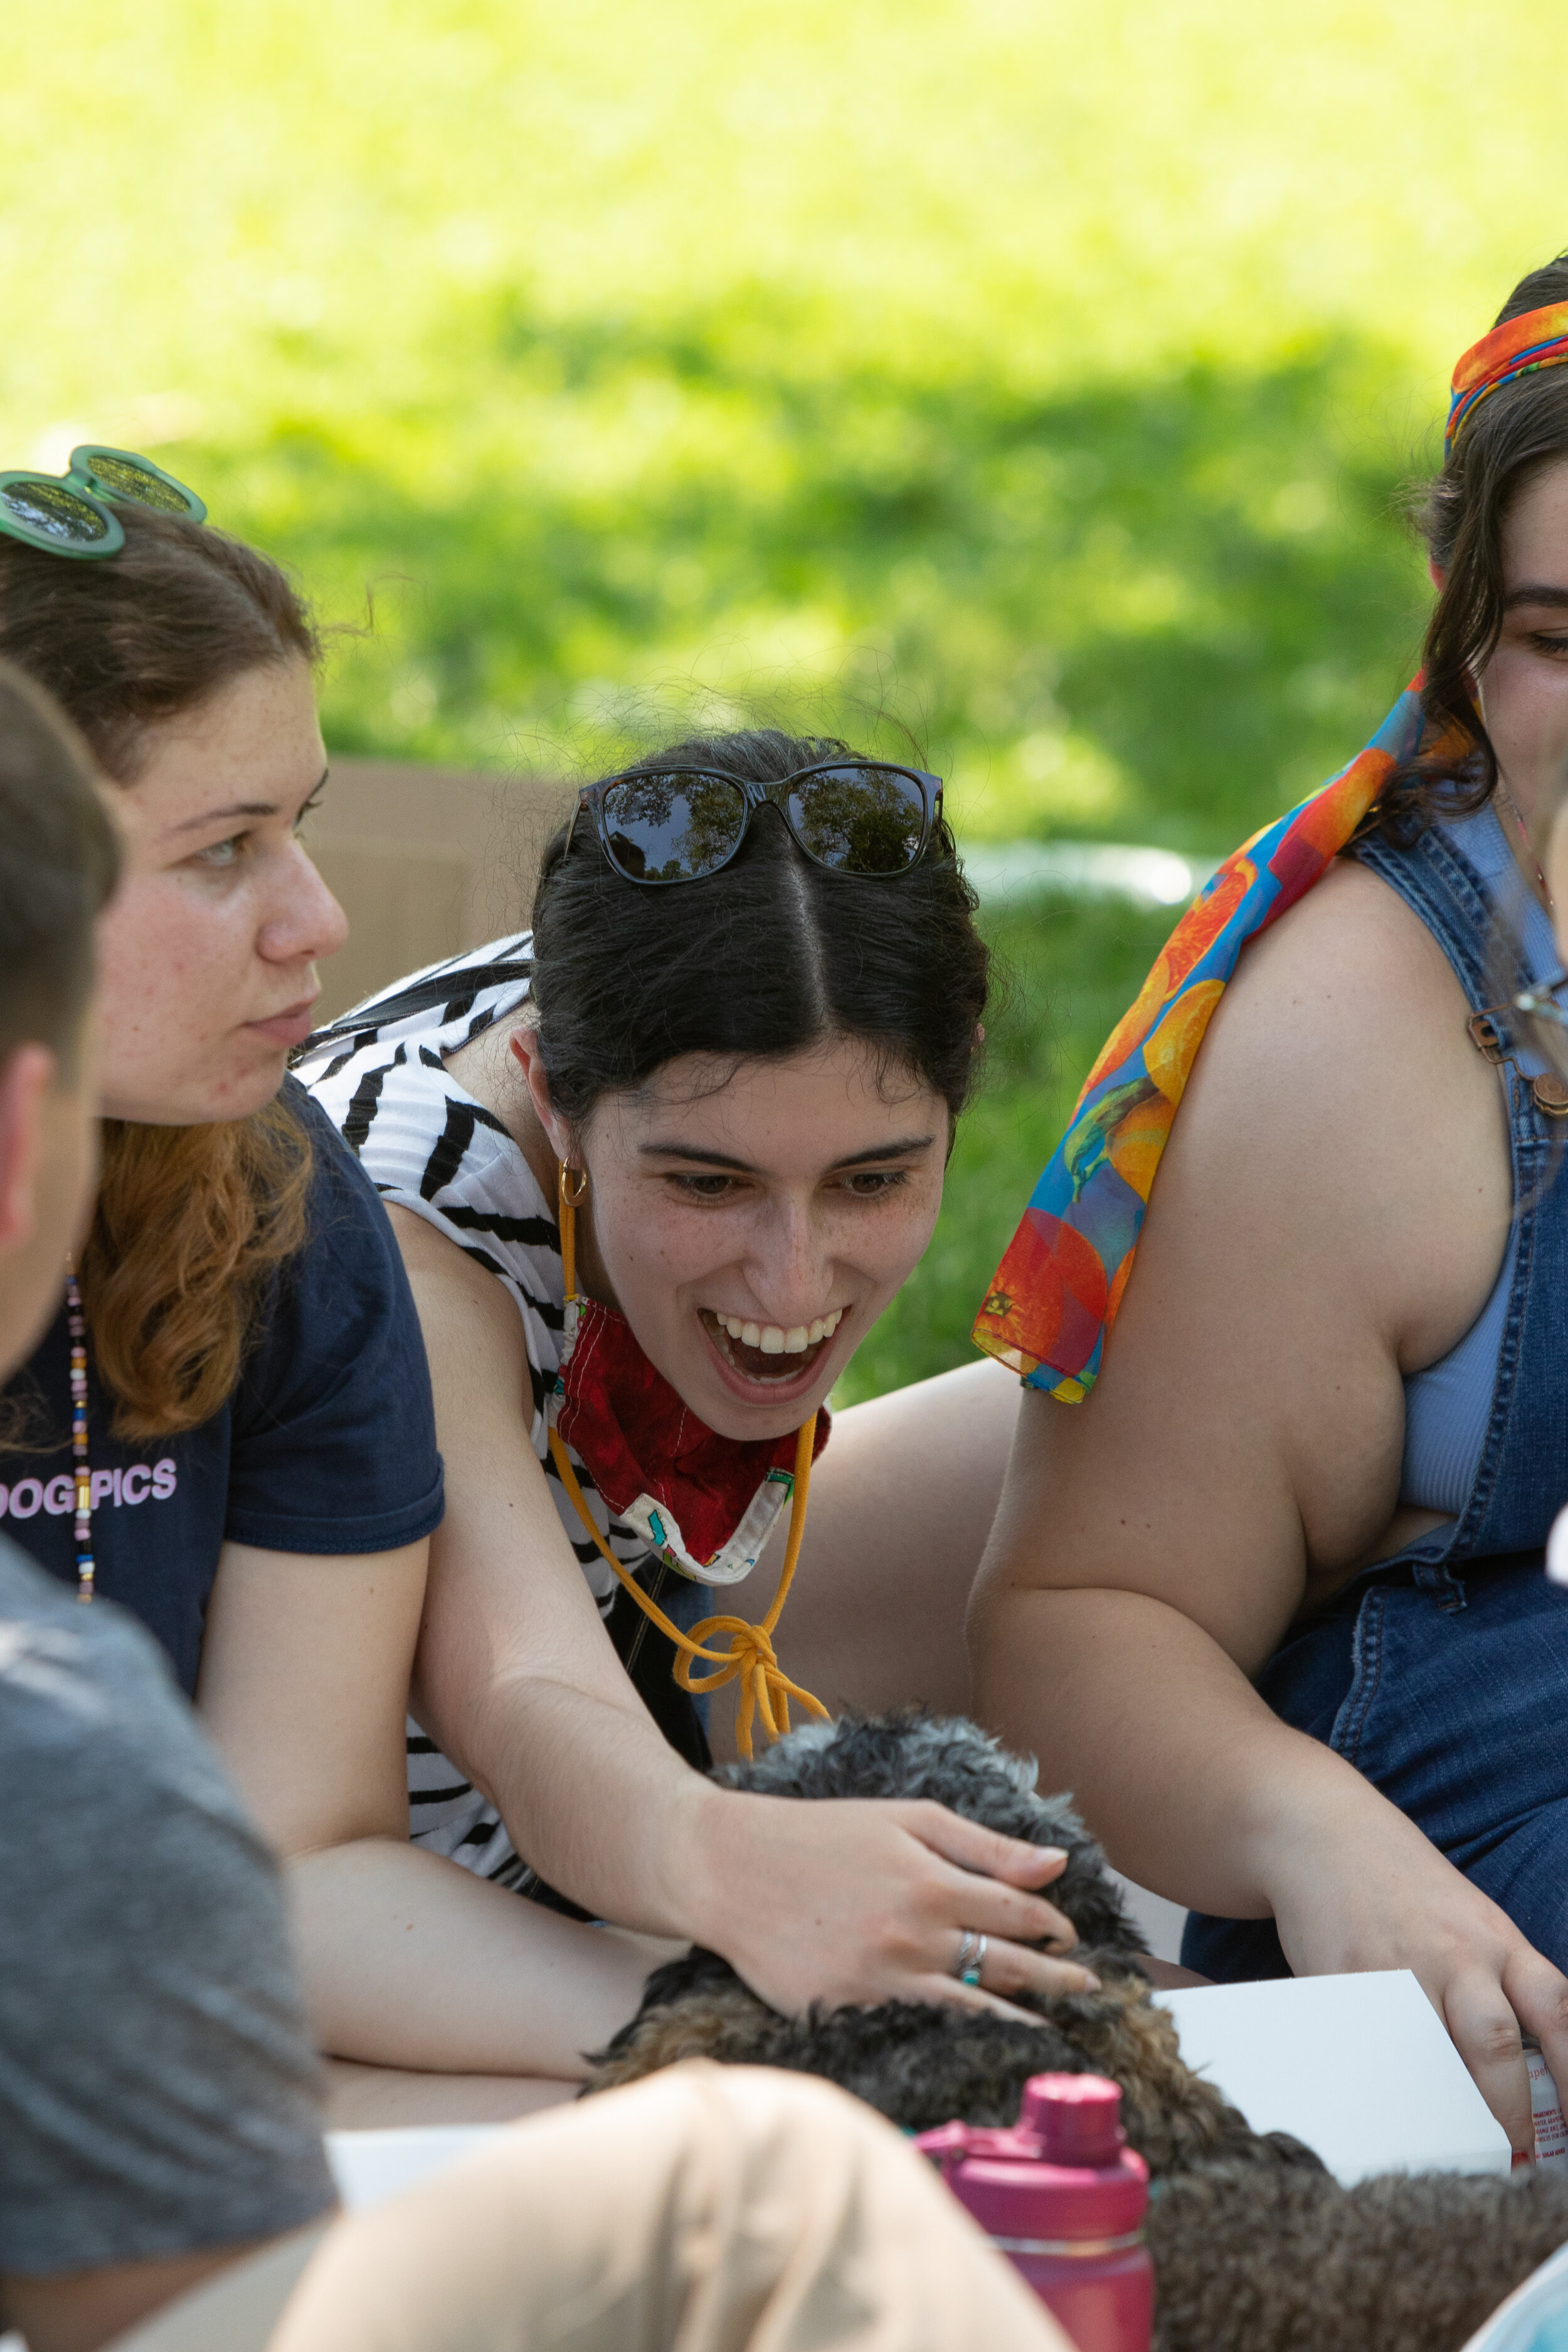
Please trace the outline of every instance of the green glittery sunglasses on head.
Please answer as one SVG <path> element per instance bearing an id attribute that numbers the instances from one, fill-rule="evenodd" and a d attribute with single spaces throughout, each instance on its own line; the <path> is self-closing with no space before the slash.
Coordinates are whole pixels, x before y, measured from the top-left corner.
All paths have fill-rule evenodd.
<path id="1" fill-rule="evenodd" d="M 194 492 L 142 456 L 90 444 L 72 449 L 66 475 L 52 476 L 28 471 L 0 472 L 0 532 L 43 551 L 72 558 L 102 559 L 117 554 L 124 546 L 124 532 L 112 504 L 128 503 L 199 522 L 206 519 L 206 506 Z"/>

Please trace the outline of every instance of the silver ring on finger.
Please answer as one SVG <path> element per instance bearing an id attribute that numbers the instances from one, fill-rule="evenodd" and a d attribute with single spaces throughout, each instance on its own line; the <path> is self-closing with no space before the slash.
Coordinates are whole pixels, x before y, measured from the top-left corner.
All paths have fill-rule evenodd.
<path id="1" fill-rule="evenodd" d="M 961 1982 L 971 1988 L 979 1988 L 988 1939 L 986 1936 L 971 1929 L 962 1931 L 962 1938 L 954 1973 Z"/>

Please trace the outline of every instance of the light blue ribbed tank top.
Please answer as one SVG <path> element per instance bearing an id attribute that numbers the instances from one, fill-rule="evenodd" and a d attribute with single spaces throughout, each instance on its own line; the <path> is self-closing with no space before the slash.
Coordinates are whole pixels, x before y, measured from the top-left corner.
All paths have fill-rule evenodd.
<path id="1" fill-rule="evenodd" d="M 1406 1420 L 1401 1503 L 1456 1516 L 1463 1509 L 1478 1470 L 1490 1409 L 1517 1249 L 1518 1225 L 1512 1227 L 1496 1283 L 1486 1305 L 1468 1333 L 1445 1358 L 1405 1381 Z M 1563 968 L 1549 919 L 1531 891 L 1524 887 L 1500 819 L 1489 804 L 1476 814 L 1447 824 L 1443 830 L 1487 886 L 1505 922 L 1522 925 L 1522 959 L 1533 983 L 1555 978 Z M 1534 1071 L 1545 1066 L 1521 1055 L 1521 1066 Z"/>

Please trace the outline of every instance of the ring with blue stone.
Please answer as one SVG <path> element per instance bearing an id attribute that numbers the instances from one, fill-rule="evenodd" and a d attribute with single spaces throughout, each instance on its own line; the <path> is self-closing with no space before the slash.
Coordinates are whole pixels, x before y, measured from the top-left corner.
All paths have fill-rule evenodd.
<path id="1" fill-rule="evenodd" d="M 979 1987 L 988 1938 L 972 1929 L 963 1929 L 954 1973 L 960 1981 L 972 1988 Z"/>

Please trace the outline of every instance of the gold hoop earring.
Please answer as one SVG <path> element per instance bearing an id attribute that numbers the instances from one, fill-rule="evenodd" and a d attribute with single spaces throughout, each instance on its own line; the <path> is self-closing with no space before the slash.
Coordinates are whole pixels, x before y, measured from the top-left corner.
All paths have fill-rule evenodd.
<path id="1" fill-rule="evenodd" d="M 587 1199 L 590 1187 L 589 1174 L 585 1168 L 579 1171 L 572 1170 L 565 1161 L 559 1162 L 561 1197 L 568 1206 L 574 1208 L 580 1205 Z M 571 1188 L 574 1176 L 580 1176 L 579 1188 L 574 1191 Z"/>

